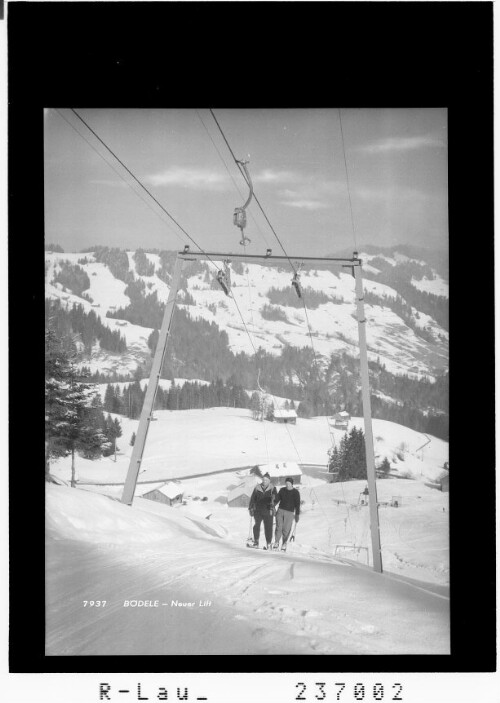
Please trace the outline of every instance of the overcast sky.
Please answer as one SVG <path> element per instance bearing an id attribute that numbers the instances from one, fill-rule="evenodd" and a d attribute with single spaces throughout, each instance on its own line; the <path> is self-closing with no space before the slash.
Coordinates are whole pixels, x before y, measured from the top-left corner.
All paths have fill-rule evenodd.
<path id="1" fill-rule="evenodd" d="M 289 255 L 323 255 L 345 248 L 354 249 L 354 236 L 360 249 L 367 244 L 386 246 L 409 243 L 435 249 L 446 249 L 448 240 L 447 193 L 447 115 L 445 109 L 342 109 L 341 114 L 348 174 L 347 180 L 339 112 L 335 109 L 213 109 L 237 159 L 250 158 L 249 168 L 256 194 Z M 243 204 L 249 191 L 208 109 L 191 110 L 77 109 L 83 118 L 205 251 L 239 252 L 239 230 L 231 223 L 234 208 Z M 134 249 L 139 248 L 178 249 L 189 241 L 136 184 L 142 201 L 99 154 L 132 185 L 132 179 L 69 109 L 45 110 L 45 242 L 58 243 L 68 252 L 96 244 Z M 255 202 L 248 208 L 249 253 L 261 253 L 269 245 L 275 254 L 283 253 Z M 349 189 L 352 206 L 352 220 L 349 203 Z M 71 125 L 77 128 L 89 143 Z"/>

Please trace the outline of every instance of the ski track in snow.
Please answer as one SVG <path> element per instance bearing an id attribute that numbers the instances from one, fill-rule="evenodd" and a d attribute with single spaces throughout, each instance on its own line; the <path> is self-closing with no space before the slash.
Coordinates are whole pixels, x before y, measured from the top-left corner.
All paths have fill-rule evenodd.
<path id="1" fill-rule="evenodd" d="M 142 499 L 129 508 L 107 498 L 63 487 L 47 486 L 47 654 L 256 654 L 260 653 L 321 654 L 445 653 L 448 649 L 448 600 L 430 592 L 424 583 L 397 581 L 318 552 L 316 560 L 299 553 L 300 543 L 291 543 L 287 554 L 245 548 L 241 533 L 224 538 L 209 535 L 177 511 Z M 195 603 L 211 601 L 211 606 L 188 608 L 170 606 L 136 609 L 122 607 L 125 599 L 157 600 L 169 604 L 172 599 Z M 83 608 L 83 600 L 108 600 L 106 608 Z"/>

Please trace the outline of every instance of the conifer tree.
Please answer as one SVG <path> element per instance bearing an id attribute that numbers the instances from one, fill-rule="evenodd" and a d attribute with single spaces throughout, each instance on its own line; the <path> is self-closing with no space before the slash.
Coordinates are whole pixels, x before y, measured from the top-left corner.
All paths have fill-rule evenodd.
<path id="1" fill-rule="evenodd" d="M 71 455 L 71 485 L 75 486 L 75 456 L 77 452 L 90 459 L 96 458 L 102 454 L 102 447 L 106 440 L 99 423 L 99 416 L 101 412 L 100 399 L 96 399 L 96 387 L 84 381 L 75 364 L 74 340 L 61 338 L 49 327 L 45 333 L 46 352 L 45 375 L 46 460 L 46 474 L 50 471 L 49 464 L 50 458 Z"/>
<path id="2" fill-rule="evenodd" d="M 129 445 L 133 447 L 135 443 L 136 438 L 136 434 L 137 433 L 133 432 L 131 437 Z"/>
<path id="3" fill-rule="evenodd" d="M 112 451 L 114 454 L 114 459 L 116 463 L 116 449 L 117 451 L 116 439 L 122 435 L 121 425 L 118 419 L 115 417 L 114 421 L 108 413 L 106 420 L 106 434 L 107 440 L 111 443 L 112 447 Z"/>
<path id="4" fill-rule="evenodd" d="M 390 463 L 387 458 L 386 456 L 378 468 L 382 471 L 387 475 L 389 474 L 391 467 Z"/>

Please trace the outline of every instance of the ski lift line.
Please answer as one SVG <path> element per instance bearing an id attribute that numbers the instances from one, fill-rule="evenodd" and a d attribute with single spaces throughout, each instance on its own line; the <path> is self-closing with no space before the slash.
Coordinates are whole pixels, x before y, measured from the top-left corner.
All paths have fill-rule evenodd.
<path id="1" fill-rule="evenodd" d="M 297 272 L 280 239 L 277 234 L 257 196 L 254 191 L 253 196 L 256 202 L 264 217 L 280 246 L 295 275 Z"/>
<path id="2" fill-rule="evenodd" d="M 169 222 L 159 213 L 151 205 L 133 186 L 131 182 L 127 180 L 99 150 L 78 130 L 76 126 L 71 123 L 60 111 L 59 109 L 55 108 L 56 111 L 63 120 L 78 134 L 113 171 L 136 195 L 169 229 L 181 242 L 183 242 L 182 238 L 177 231 L 173 229 Z"/>
<path id="3" fill-rule="evenodd" d="M 250 279 L 248 267 L 247 266 L 246 274 L 248 293 L 248 297 L 250 314 L 252 325 L 254 327 L 253 304 L 251 293 Z M 243 239 L 243 244 L 245 255 L 246 253 L 246 243 Z"/>
<path id="4" fill-rule="evenodd" d="M 269 464 L 269 454 L 267 438 L 267 434 L 265 426 L 265 421 L 263 421 L 262 424 L 264 435 L 266 450 L 267 463 Z M 264 391 L 261 387 L 259 382 L 260 374 L 261 369 L 257 369 L 257 385 L 259 389 L 265 397 L 265 393 Z M 264 407 L 262 407 L 263 412 L 264 411 Z"/>
<path id="5" fill-rule="evenodd" d="M 250 341 L 256 355 L 257 354 L 256 349 L 238 305 L 233 293 L 231 296 L 234 300 L 247 335 Z M 289 427 L 285 424 L 285 428 L 299 460 L 299 463 L 303 463 L 299 452 L 290 434 Z M 324 514 L 328 523 L 328 518 L 325 511 L 318 498 L 314 488 L 310 488 L 310 492 L 314 494 L 317 502 Z M 277 258 L 283 261 L 283 257 L 274 257 L 270 256 L 262 257 L 255 257 L 255 255 L 249 255 L 253 258 L 275 259 Z M 308 322 L 309 331 L 311 335 L 311 340 L 313 348 L 313 352 L 317 365 L 317 361 L 309 323 Z M 356 266 L 361 263 L 357 258 L 352 260 L 348 260 L 350 265 L 354 261 Z M 227 255 L 216 254 L 212 254 L 217 260 Z M 243 255 L 236 255 L 232 258 L 244 259 L 247 258 Z M 190 254 L 179 253 L 179 256 L 189 258 Z M 335 259 L 336 262 L 344 262 L 340 265 L 345 265 L 345 259 Z M 260 390 L 264 392 L 259 382 L 258 384 Z M 305 311 L 307 317 L 307 309 L 304 302 Z M 200 258 L 200 256 L 196 254 L 196 258 Z M 350 517 L 348 514 L 349 521 L 350 523 Z M 320 259 L 320 261 L 324 261 L 324 259 Z M 327 425 L 328 421 L 326 417 Z M 351 524 L 351 530 L 352 528 L 352 522 Z M 258 377 L 259 379 L 260 371 Z"/>
<path id="6" fill-rule="evenodd" d="M 343 150 L 343 155 L 346 175 L 346 179 L 350 210 L 353 239 L 355 247 L 355 251 L 359 250 L 358 249 L 355 231 L 354 222 L 352 203 L 349 180 L 349 176 L 347 164 L 346 154 L 345 147 L 345 143 L 342 124 L 341 110 L 342 109 L 338 108 L 340 127 Z"/>
<path id="7" fill-rule="evenodd" d="M 194 239 L 179 223 L 157 199 L 141 182 L 133 173 L 113 151 L 78 113 L 75 109 L 71 108 L 71 110 L 77 117 L 98 140 L 112 155 L 131 176 L 136 182 L 152 199 L 160 208 L 177 226 L 200 251 L 212 264 L 216 269 L 217 267 L 211 258 Z"/>
<path id="8" fill-rule="evenodd" d="M 326 521 L 330 528 L 332 528 L 332 523 L 329 522 L 328 516 L 323 507 L 313 486 L 308 486 L 310 494 L 313 494 L 319 506 L 322 511 Z M 284 426 L 287 432 L 290 441 L 296 453 L 299 460 L 299 464 L 303 464 L 302 458 L 290 433 L 287 423 L 285 423 Z M 260 371 L 257 379 L 258 383 L 257 384 L 261 392 L 265 393 L 264 389 L 261 386 L 259 380 L 260 375 Z M 307 475 L 304 476 L 308 479 L 310 478 Z"/>
<path id="9" fill-rule="evenodd" d="M 242 198 L 244 197 L 240 189 L 237 184 L 235 179 L 229 169 L 226 162 L 218 148 L 216 144 L 204 122 L 198 110 L 196 110 L 197 115 L 205 130 L 220 159 L 223 164 L 235 187 L 238 193 Z M 248 211 L 256 227 L 263 239 L 267 247 L 270 246 L 256 219 L 251 211 Z"/>
<path id="10" fill-rule="evenodd" d="M 254 192 L 253 196 L 261 211 L 282 249 L 291 266 L 292 270 L 296 273 L 296 271 L 290 258 L 287 254 L 286 251 L 270 221 L 261 204 L 255 193 Z M 234 153 L 226 137 L 223 130 L 216 117 L 213 110 L 210 107 L 210 111 L 215 122 L 233 158 L 244 178 L 247 180 L 245 175 L 243 170 Z M 251 185 L 247 181 L 247 185 Z"/>

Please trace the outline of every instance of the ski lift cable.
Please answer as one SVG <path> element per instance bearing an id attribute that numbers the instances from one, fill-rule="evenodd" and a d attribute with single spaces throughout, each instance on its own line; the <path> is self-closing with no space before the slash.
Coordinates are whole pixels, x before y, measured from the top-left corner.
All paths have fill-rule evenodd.
<path id="1" fill-rule="evenodd" d="M 160 208 L 177 226 L 210 262 L 218 270 L 217 266 L 211 258 L 195 240 L 180 224 L 157 199 L 142 183 L 124 163 L 92 128 L 79 114 L 74 108 L 69 108 L 96 138 L 112 155 L 125 170 L 131 175 L 134 180 L 150 197 Z"/>
<path id="2" fill-rule="evenodd" d="M 260 203 L 255 193 L 254 194 L 254 198 L 258 205 L 289 262 L 294 274 L 294 280 L 298 280 L 299 271 L 294 266 L 275 230 Z M 249 186 L 246 176 L 229 143 L 212 109 L 210 109 L 213 118 L 234 160 L 247 183 Z M 312 337 L 312 333 L 308 317 L 305 301 L 303 300 L 304 307 L 308 329 L 312 344 L 314 357 L 316 358 Z M 291 440 L 300 462 L 302 463 L 300 456 L 289 432 L 288 428 L 285 424 L 290 440 Z M 319 501 L 316 493 L 312 487 L 312 492 L 316 495 L 316 499 L 328 522 L 328 519 L 322 505 Z"/>
<path id="3" fill-rule="evenodd" d="M 211 258 L 204 250 L 164 207 L 150 192 L 128 168 L 110 148 L 77 112 L 71 107 L 72 111 L 98 140 L 113 156 L 133 178 L 140 186 L 156 203 L 193 243 L 206 257 L 218 271 L 218 275 L 221 274 L 221 270 L 217 266 Z M 250 336 L 244 319 L 242 315 L 234 295 L 232 295 L 234 301 L 246 332 L 249 338 L 255 353 L 257 352 Z"/>
<path id="4" fill-rule="evenodd" d="M 140 192 L 136 190 L 131 182 L 125 178 L 101 152 L 86 138 L 84 134 L 61 113 L 59 109 L 55 108 L 55 110 L 59 115 L 95 152 L 123 181 L 160 220 L 165 224 L 166 224 L 170 231 L 184 244 L 184 241 L 180 235 L 160 213 L 152 207 L 150 203 L 142 196 Z"/>
<path id="5" fill-rule="evenodd" d="M 329 526 L 329 529 L 333 529 L 333 526 L 329 519 L 327 514 L 322 504 L 319 500 L 318 496 L 313 486 L 309 484 L 309 477 L 305 475 L 308 480 L 309 485 L 305 484 L 309 489 L 310 496 L 314 496 L 318 505 L 323 513 L 326 522 Z M 294 449 L 299 461 L 299 465 L 304 463 L 299 452 L 295 443 L 290 433 L 287 423 L 283 423 L 287 433 L 290 441 Z M 259 376 L 258 378 L 258 387 L 264 394 L 265 392 L 259 381 Z"/>
<path id="6" fill-rule="evenodd" d="M 244 197 L 233 176 L 231 173 L 227 164 L 210 133 L 199 111 L 195 110 L 197 115 L 220 159 L 232 181 L 238 193 L 242 198 Z M 251 314 L 252 324 L 254 324 L 252 308 L 252 301 L 250 283 L 249 275 L 247 270 L 247 283 L 249 299 L 249 306 Z M 258 229 L 262 236 L 267 247 L 270 247 L 263 233 L 255 219 L 252 213 L 250 213 Z M 245 255 L 246 253 L 246 241 L 243 236 L 243 244 Z M 239 169 L 239 164 L 237 161 L 236 163 Z M 250 194 L 248 201 L 250 201 L 251 196 Z"/>
<path id="7" fill-rule="evenodd" d="M 249 306 L 250 314 L 252 325 L 254 325 L 253 308 L 253 303 L 252 299 L 250 282 L 249 269 L 248 264 L 246 264 L 246 274 L 248 294 Z M 246 243 L 244 239 L 243 241 L 244 253 L 246 257 Z"/>
<path id="8" fill-rule="evenodd" d="M 249 186 L 250 188 L 250 183 L 248 182 L 247 177 L 240 163 L 236 157 L 215 115 L 214 111 L 210 107 L 210 111 L 215 122 L 229 150 L 243 177 Z M 253 192 L 253 196 L 269 226 L 281 247 L 295 274 L 296 272 L 295 268 L 283 245 L 265 212 L 256 194 Z"/>
<path id="9" fill-rule="evenodd" d="M 218 155 L 220 159 L 232 181 L 240 197 L 244 197 L 240 189 L 237 184 L 235 179 L 229 169 L 225 160 L 217 146 L 205 123 L 198 110 L 196 110 L 197 115 L 205 130 Z M 251 210 L 248 211 L 257 229 L 262 237 L 267 248 L 269 248 L 269 244 L 263 232 L 253 214 Z"/>
<path id="10" fill-rule="evenodd" d="M 267 436 L 264 419 L 263 418 L 262 426 L 264 434 L 265 443 L 266 451 L 267 462 L 269 465 L 269 454 Z M 265 395 L 260 385 L 259 379 L 260 377 L 260 369 L 257 369 L 257 385 L 259 389 L 263 392 L 262 405 L 262 413 L 264 413 L 264 401 Z"/>
<path id="11" fill-rule="evenodd" d="M 352 231 L 353 239 L 356 252 L 358 249 L 355 231 L 353 212 L 351 194 L 349 179 L 349 175 L 346 156 L 344 135 L 343 131 L 342 122 L 341 110 L 339 107 L 338 110 L 341 136 L 343 151 L 343 155 L 346 175 L 346 179 L 348 195 L 350 211 Z"/>
<path id="12" fill-rule="evenodd" d="M 313 340 L 312 334 L 305 297 L 302 295 L 302 300 L 304 308 L 305 316 L 312 348 L 313 356 L 318 377 L 319 379 L 319 365 Z M 349 508 L 348 508 L 344 490 L 343 481 L 341 481 L 341 487 L 344 503 L 346 507 L 347 518 L 351 527 L 351 530 L 354 532 L 350 516 Z M 335 437 L 331 430 L 328 420 L 328 416 L 325 415 L 325 419 L 332 444 L 331 449 L 336 447 Z M 315 490 L 314 492 L 318 503 L 322 509 L 323 509 Z"/>

